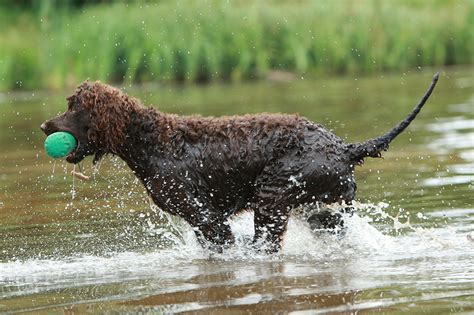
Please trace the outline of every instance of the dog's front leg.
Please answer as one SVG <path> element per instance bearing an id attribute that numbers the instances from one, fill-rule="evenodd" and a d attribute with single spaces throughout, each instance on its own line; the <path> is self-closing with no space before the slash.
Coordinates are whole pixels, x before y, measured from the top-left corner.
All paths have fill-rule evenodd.
<path id="1" fill-rule="evenodd" d="M 202 246 L 216 252 L 221 252 L 226 247 L 234 243 L 234 238 L 231 231 L 229 223 L 224 219 L 211 219 L 207 218 L 200 218 L 191 222 L 190 222 L 194 229 L 197 237 Z"/>
<path id="2" fill-rule="evenodd" d="M 288 221 L 291 208 L 288 199 L 288 195 L 292 196 L 292 194 L 279 186 L 273 186 L 270 185 L 261 187 L 255 198 L 256 200 L 253 207 L 254 211 L 254 225 L 255 233 L 253 243 L 257 244 L 262 241 L 264 242 L 263 247 L 267 253 L 276 253 L 281 249 L 281 245 Z"/>
<path id="3" fill-rule="evenodd" d="M 276 253 L 281 249 L 281 245 L 284 233 L 286 229 L 289 217 L 288 210 L 281 208 L 277 205 L 274 204 L 269 207 L 263 206 L 254 211 L 254 223 L 255 233 L 253 242 L 255 244 L 263 240 L 265 242 L 264 246 L 267 253 Z"/>
<path id="4" fill-rule="evenodd" d="M 267 165 L 260 175 L 255 184 L 257 188 L 254 196 L 251 202 L 251 207 L 254 211 L 254 223 L 255 233 L 253 243 L 258 244 L 263 241 L 263 249 L 269 253 L 274 253 L 280 251 L 283 237 L 287 227 L 291 209 L 299 203 L 304 197 L 300 187 L 292 182 L 292 176 L 299 170 L 284 165 L 291 165 L 291 158 L 287 161 L 277 161 L 276 163 Z"/>

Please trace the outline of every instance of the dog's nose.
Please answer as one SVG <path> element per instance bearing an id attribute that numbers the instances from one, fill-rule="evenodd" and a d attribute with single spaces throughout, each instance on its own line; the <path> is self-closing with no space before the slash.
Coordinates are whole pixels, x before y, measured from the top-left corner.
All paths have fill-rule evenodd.
<path id="1" fill-rule="evenodd" d="M 47 126 L 45 122 L 41 124 L 40 128 L 43 132 L 47 132 L 46 131 Z"/>

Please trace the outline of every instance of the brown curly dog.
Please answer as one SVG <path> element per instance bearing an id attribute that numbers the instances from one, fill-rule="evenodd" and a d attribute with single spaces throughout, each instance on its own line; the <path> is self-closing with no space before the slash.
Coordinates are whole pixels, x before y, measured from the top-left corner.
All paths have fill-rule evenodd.
<path id="1" fill-rule="evenodd" d="M 107 153 L 121 157 L 141 181 L 156 204 L 163 210 L 182 217 L 194 228 L 201 243 L 211 245 L 218 250 L 234 241 L 227 218 L 243 209 L 254 210 L 255 240 L 264 240 L 270 246 L 266 249 L 273 252 L 279 250 L 291 209 L 304 204 L 319 203 L 323 204 L 338 203 L 351 204 L 355 196 L 356 186 L 354 175 L 354 166 L 362 164 L 365 157 L 379 157 L 381 151 L 387 150 L 390 142 L 408 126 L 418 113 L 432 92 L 438 79 L 436 74 L 426 94 L 408 117 L 385 135 L 357 144 L 348 144 L 321 126 L 296 115 L 269 114 L 221 117 L 180 116 L 168 114 L 143 106 L 139 101 L 112 87 L 99 82 L 81 84 L 73 95 L 67 98 L 68 110 L 63 114 L 42 124 L 41 128 L 47 135 L 59 131 L 68 131 L 78 139 L 78 147 L 66 157 L 69 163 L 78 163 L 89 155 L 95 155 L 94 163 Z M 322 228 L 333 228 L 343 223 L 339 216 L 332 216 L 322 212 L 314 218 Z"/>

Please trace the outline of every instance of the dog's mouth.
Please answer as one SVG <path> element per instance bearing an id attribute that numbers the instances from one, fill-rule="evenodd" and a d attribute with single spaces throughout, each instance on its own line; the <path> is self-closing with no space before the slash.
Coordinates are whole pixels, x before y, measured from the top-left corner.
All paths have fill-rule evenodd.
<path id="1" fill-rule="evenodd" d="M 69 133 L 76 139 L 77 143 L 76 147 L 65 157 L 65 160 L 70 163 L 75 164 L 76 164 L 82 161 L 86 156 L 91 155 L 95 152 L 86 146 L 88 145 L 83 145 L 81 140 L 80 139 L 75 133 L 70 130 L 64 129 L 59 129 L 53 128 L 55 129 L 43 130 L 45 132 L 46 136 L 48 136 L 56 132 L 65 132 Z"/>
<path id="2" fill-rule="evenodd" d="M 80 162 L 88 155 L 92 153 L 92 152 L 88 154 L 88 149 L 84 146 L 83 146 L 81 141 L 79 137 L 78 137 L 72 132 L 68 130 L 62 130 L 71 133 L 74 137 L 76 139 L 77 143 L 76 147 L 65 157 L 66 161 L 70 163 L 76 164 Z"/>
<path id="3" fill-rule="evenodd" d="M 73 164 L 76 164 L 80 162 L 86 157 L 90 155 L 94 155 L 93 162 L 94 165 L 98 163 L 100 160 L 105 154 L 105 152 L 99 151 L 94 152 L 94 151 L 89 149 L 85 149 L 85 150 L 78 147 L 67 156 L 66 157 L 66 161 Z"/>
<path id="4" fill-rule="evenodd" d="M 77 145 L 75 149 L 70 153 L 65 158 L 67 162 L 74 164 L 76 164 L 80 162 L 86 157 L 92 155 L 94 155 L 93 162 L 94 165 L 97 164 L 106 153 L 105 151 L 101 150 L 95 150 L 91 148 L 87 145 L 81 145 L 81 141 L 77 138 Z"/>
<path id="5" fill-rule="evenodd" d="M 76 164 L 80 162 L 86 157 L 91 155 L 95 155 L 93 160 L 93 164 L 96 164 L 102 157 L 102 156 L 106 153 L 101 150 L 96 150 L 92 148 L 87 144 L 83 145 L 79 138 L 78 138 L 73 134 L 77 141 L 77 145 L 75 149 L 66 156 L 66 161 L 73 164 Z"/>
<path id="6" fill-rule="evenodd" d="M 58 128 L 54 126 L 49 125 L 49 126 L 44 123 L 40 126 L 44 133 L 48 136 L 56 132 L 65 132 L 69 133 L 76 139 L 77 143 L 76 147 L 64 158 L 69 163 L 73 164 L 77 164 L 81 162 L 86 156 L 94 155 L 93 164 L 98 163 L 101 159 L 107 152 L 104 150 L 97 148 L 89 143 L 87 137 L 79 137 L 76 133 L 69 129 L 63 128 Z"/>
<path id="7" fill-rule="evenodd" d="M 83 160 L 84 159 L 86 155 L 85 155 L 80 152 L 84 151 L 82 149 L 80 140 L 76 137 L 75 137 L 77 141 L 77 145 L 75 149 L 66 156 L 66 161 L 70 163 L 76 164 Z"/>

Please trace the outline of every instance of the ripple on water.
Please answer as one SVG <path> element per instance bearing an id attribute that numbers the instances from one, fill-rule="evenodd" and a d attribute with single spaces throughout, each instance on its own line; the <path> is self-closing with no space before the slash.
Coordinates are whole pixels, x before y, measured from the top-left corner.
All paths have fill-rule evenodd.
<path id="1" fill-rule="evenodd" d="M 441 153 L 459 156 L 463 160 L 470 162 L 474 161 L 474 119 L 470 119 L 463 116 L 458 116 L 441 119 L 435 123 L 429 124 L 425 127 L 429 130 L 438 134 L 438 137 L 429 143 L 428 146 L 439 154 Z M 471 186 L 474 182 L 474 163 L 464 163 L 449 166 L 449 172 L 438 172 L 435 177 L 424 179 L 421 183 L 422 186 L 433 187 L 440 186 L 469 184 Z M 451 175 L 452 172 L 456 175 Z"/>
<path id="2" fill-rule="evenodd" d="M 221 254 L 211 254 L 199 247 L 192 230 L 185 225 L 181 226 L 181 243 L 167 249 L 150 252 L 127 252 L 117 253 L 109 257 L 91 256 L 72 257 L 59 260 L 46 260 L 34 259 L 23 261 L 12 261 L 0 264 L 0 282 L 3 299 L 90 286 L 97 287 L 116 285 L 113 296 L 105 299 L 126 299 L 151 294 L 179 292 L 218 284 L 209 281 L 217 271 L 219 280 L 234 286 L 246 284 L 257 285 L 262 281 L 269 281 L 275 276 L 275 272 L 267 273 L 255 267 L 283 264 L 282 277 L 304 277 L 327 274 L 345 278 L 335 283 L 318 286 L 318 290 L 341 290 L 348 285 L 354 290 L 402 284 L 406 281 L 433 281 L 437 279 L 439 285 L 449 285 L 455 283 L 473 282 L 474 267 L 471 262 L 474 257 L 474 245 L 464 233 L 447 228 L 430 229 L 412 228 L 412 232 L 396 236 L 385 236 L 370 224 L 371 218 L 355 215 L 346 217 L 347 229 L 345 236 L 314 234 L 306 223 L 297 218 L 292 217 L 289 223 L 282 252 L 278 255 L 265 255 L 251 250 L 245 243 L 252 235 L 253 213 L 244 213 L 232 220 L 231 227 L 236 235 L 237 245 Z M 459 209 L 459 211 L 449 210 L 449 215 L 454 218 L 473 215 L 473 209 Z M 233 274 L 232 280 L 221 280 L 221 272 Z M 207 281 L 190 284 L 195 277 L 204 277 Z M 433 212 L 431 216 L 441 216 L 443 212 Z M 310 288 L 303 288 L 307 293 Z M 384 209 L 378 208 L 380 214 Z"/>

